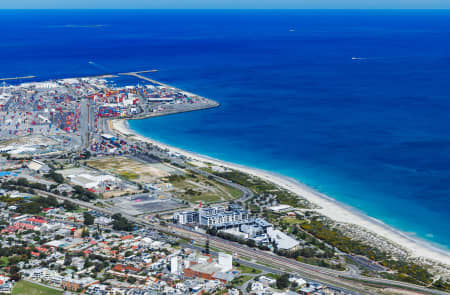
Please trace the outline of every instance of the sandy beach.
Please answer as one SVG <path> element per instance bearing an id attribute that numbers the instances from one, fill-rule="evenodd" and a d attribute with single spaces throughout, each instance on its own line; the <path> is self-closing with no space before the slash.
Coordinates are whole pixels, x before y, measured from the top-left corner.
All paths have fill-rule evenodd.
<path id="1" fill-rule="evenodd" d="M 300 196 L 321 207 L 316 211 L 338 222 L 354 224 L 358 225 L 385 238 L 394 243 L 399 245 L 409 251 L 412 256 L 434 260 L 436 262 L 446 264 L 450 266 L 450 252 L 439 249 L 424 241 L 406 234 L 387 225 L 380 221 L 354 209 L 314 190 L 299 182 L 294 179 L 266 171 L 223 161 L 177 148 L 151 139 L 140 135 L 129 129 L 126 120 L 113 120 L 111 126 L 117 132 L 128 136 L 133 135 L 135 139 L 148 142 L 197 161 L 209 163 L 240 171 L 263 179 L 271 182 Z"/>

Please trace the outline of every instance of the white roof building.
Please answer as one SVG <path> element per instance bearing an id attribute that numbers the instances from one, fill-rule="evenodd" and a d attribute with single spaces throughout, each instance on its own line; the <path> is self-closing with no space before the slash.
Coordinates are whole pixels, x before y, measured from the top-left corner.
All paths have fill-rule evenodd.
<path id="1" fill-rule="evenodd" d="M 274 242 L 279 250 L 283 250 L 292 251 L 298 249 L 299 246 L 299 242 L 293 238 L 284 233 L 279 230 L 275 230 L 271 228 L 267 228 L 267 236 L 268 234 L 270 240 Z"/>
<path id="2" fill-rule="evenodd" d="M 289 280 L 292 284 L 292 282 L 296 282 L 298 286 L 302 286 L 306 285 L 307 282 L 304 279 L 300 278 L 291 277 L 290 279 L 289 277 Z"/>
<path id="3" fill-rule="evenodd" d="M 288 205 L 284 205 L 280 204 L 282 205 L 273 206 L 268 208 L 270 210 L 274 212 L 282 212 L 287 211 L 292 209 L 292 207 Z"/>
<path id="4" fill-rule="evenodd" d="M 51 170 L 50 169 L 46 164 L 36 160 L 31 160 L 27 165 L 27 167 L 31 170 L 35 171 L 36 172 L 43 173 L 47 173 Z"/>
<path id="5" fill-rule="evenodd" d="M 71 181 L 72 182 L 77 185 L 79 185 L 85 188 L 94 188 L 99 186 L 105 183 L 106 182 L 115 182 L 119 180 L 117 178 L 110 175 L 97 175 L 99 176 L 88 174 L 81 174 L 79 175 L 70 175 L 69 177 Z"/>
<path id="6" fill-rule="evenodd" d="M 232 267 L 233 258 L 232 255 L 226 253 L 220 252 L 219 251 L 218 258 L 218 265 L 222 268 L 222 272 L 227 272 L 231 270 L 232 270 L 233 265 Z"/>

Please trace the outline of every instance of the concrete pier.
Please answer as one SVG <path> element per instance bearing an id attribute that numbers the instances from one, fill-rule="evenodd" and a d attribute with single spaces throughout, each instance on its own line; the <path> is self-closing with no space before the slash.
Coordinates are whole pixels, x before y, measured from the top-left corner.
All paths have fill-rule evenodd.
<path id="1" fill-rule="evenodd" d="M 142 73 L 147 73 L 156 72 L 159 70 L 148 70 L 146 71 L 133 72 L 125 73 L 120 73 L 117 75 L 123 75 L 132 76 L 142 80 L 148 81 L 154 84 L 162 86 L 167 88 L 171 88 L 176 89 L 189 95 L 193 96 L 202 97 L 184 90 L 180 89 L 177 87 L 167 84 L 154 80 L 144 76 L 140 75 Z"/>

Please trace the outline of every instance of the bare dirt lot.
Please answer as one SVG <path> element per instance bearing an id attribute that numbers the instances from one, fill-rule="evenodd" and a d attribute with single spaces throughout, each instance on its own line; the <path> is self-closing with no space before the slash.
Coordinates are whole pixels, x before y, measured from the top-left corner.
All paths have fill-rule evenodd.
<path id="1" fill-rule="evenodd" d="M 91 159 L 85 162 L 86 165 L 97 169 L 107 171 L 111 173 L 116 174 L 131 180 L 146 183 L 152 182 L 160 178 L 170 176 L 175 170 L 175 169 L 164 164 L 160 163 L 151 163 L 153 164 L 144 163 L 122 156 L 120 157 L 107 157 Z"/>

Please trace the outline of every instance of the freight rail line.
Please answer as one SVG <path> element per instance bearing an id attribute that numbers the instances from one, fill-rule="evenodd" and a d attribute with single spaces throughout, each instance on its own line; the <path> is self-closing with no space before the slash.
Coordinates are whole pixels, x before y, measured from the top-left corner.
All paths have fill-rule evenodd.
<path id="1" fill-rule="evenodd" d="M 376 294 L 374 291 L 368 290 L 363 283 L 390 287 L 405 288 L 421 292 L 425 294 L 448 295 L 449 293 L 412 284 L 396 281 L 386 279 L 347 275 L 346 273 L 322 268 L 303 263 L 287 258 L 264 252 L 258 249 L 250 250 L 243 246 L 217 237 L 184 229 L 174 225 L 164 226 L 154 224 L 144 219 L 128 215 L 126 212 L 122 212 L 113 208 L 100 208 L 87 202 L 81 201 L 39 190 L 35 192 L 45 195 L 72 202 L 82 207 L 98 211 L 108 215 L 112 215 L 116 213 L 120 213 L 131 221 L 158 231 L 177 236 L 182 238 L 199 242 L 204 242 L 209 238 L 212 245 L 217 248 L 222 250 L 234 252 L 239 255 L 253 259 L 257 258 L 262 262 L 295 272 L 332 285 L 355 291 L 364 294 Z"/>
<path id="2" fill-rule="evenodd" d="M 351 286 L 357 284 L 363 286 L 362 282 L 369 284 L 371 283 L 378 286 L 401 287 L 422 292 L 425 294 L 437 294 L 444 295 L 449 293 L 412 284 L 380 278 L 374 278 L 358 276 L 352 276 L 345 272 L 326 269 L 319 267 L 299 262 L 295 260 L 260 251 L 256 249 L 252 250 L 246 249 L 246 246 L 236 246 L 236 244 L 219 238 L 210 236 L 210 243 L 216 247 L 216 248 L 228 250 L 232 249 L 246 257 L 253 258 L 258 258 L 275 266 L 280 266 L 285 269 L 289 268 L 297 273 L 302 273 L 312 277 L 311 274 L 315 274 L 319 275 L 314 279 L 324 280 L 326 274 L 326 280 L 330 281 L 339 286 L 343 286 L 342 282 L 345 281 L 349 283 L 346 287 L 350 289 L 354 289 Z M 184 229 L 184 231 L 189 233 L 192 237 L 195 234 L 202 236 L 202 241 L 206 241 L 208 235 L 197 233 Z M 363 291 L 368 294 L 372 294 L 368 291 Z M 337 281 L 331 278 L 340 279 Z"/>
<path id="3" fill-rule="evenodd" d="M 204 242 L 209 238 L 211 246 L 221 250 L 233 252 L 241 256 L 255 260 L 259 263 L 263 263 L 277 267 L 282 271 L 294 273 L 317 281 L 321 281 L 337 287 L 341 288 L 350 292 L 361 294 L 377 294 L 372 291 L 367 290 L 363 285 L 354 281 L 345 280 L 331 272 L 329 272 L 325 269 L 302 263 L 298 265 L 295 260 L 289 259 L 255 249 L 250 249 L 244 246 L 212 236 L 204 234 L 191 232 L 192 231 L 176 228 L 180 231 L 183 231 L 187 234 L 183 235 L 198 242 Z M 169 226 L 169 228 L 174 228 L 173 226 Z"/>

